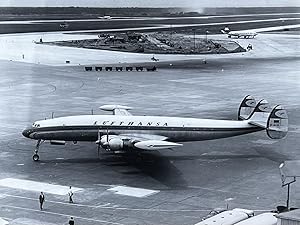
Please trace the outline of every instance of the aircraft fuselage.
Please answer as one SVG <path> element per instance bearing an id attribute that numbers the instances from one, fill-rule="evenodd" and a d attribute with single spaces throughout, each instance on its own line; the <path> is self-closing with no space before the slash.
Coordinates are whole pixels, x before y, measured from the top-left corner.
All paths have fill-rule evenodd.
<path id="1" fill-rule="evenodd" d="M 198 141 L 222 138 L 240 135 L 259 131 L 264 129 L 251 125 L 246 121 L 217 120 L 171 117 L 145 116 L 126 116 L 104 115 L 84 115 L 82 116 L 73 116 L 37 121 L 33 125 L 32 127 L 23 131 L 24 136 L 32 139 L 41 140 L 53 140 L 76 141 L 97 141 L 99 132 L 104 134 L 108 132 L 109 135 L 154 135 L 166 137 L 165 140 L 177 142 Z"/>

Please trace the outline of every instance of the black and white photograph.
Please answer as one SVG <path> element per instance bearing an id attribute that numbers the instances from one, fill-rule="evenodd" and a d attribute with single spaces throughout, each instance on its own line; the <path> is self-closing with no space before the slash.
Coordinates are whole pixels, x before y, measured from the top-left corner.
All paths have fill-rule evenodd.
<path id="1" fill-rule="evenodd" d="M 300 225 L 300 0 L 172 0 L 0 0 L 0 225 Z"/>

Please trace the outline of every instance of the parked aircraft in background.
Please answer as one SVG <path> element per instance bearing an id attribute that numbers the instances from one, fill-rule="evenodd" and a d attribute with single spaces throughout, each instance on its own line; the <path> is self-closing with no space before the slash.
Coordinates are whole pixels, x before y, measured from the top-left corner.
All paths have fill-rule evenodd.
<path id="1" fill-rule="evenodd" d="M 234 38 L 232 37 L 241 38 L 239 37 L 244 38 L 253 38 L 259 34 L 255 32 L 245 31 L 229 31 L 231 30 L 227 27 L 225 27 L 223 31 L 222 29 L 221 31 L 223 34 L 227 34 L 228 36 L 228 38 Z"/>
<path id="2" fill-rule="evenodd" d="M 60 24 L 60 28 L 65 29 L 69 28 L 69 24 L 65 22 Z"/>
<path id="3" fill-rule="evenodd" d="M 79 141 L 87 141 L 97 143 L 99 152 L 100 147 L 108 151 L 119 152 L 123 152 L 132 150 L 143 151 L 159 150 L 182 146 L 179 142 L 201 141 L 235 136 L 265 130 L 270 138 L 279 139 L 286 136 L 288 129 L 288 118 L 286 110 L 281 106 L 277 105 L 271 110 L 267 101 L 263 99 L 257 103 L 253 97 L 248 95 L 243 100 L 239 108 L 237 121 L 172 117 L 158 116 L 133 116 L 129 111 L 131 107 L 116 105 L 105 105 L 100 107 L 100 109 L 113 112 L 113 115 L 89 115 L 69 116 L 37 121 L 29 128 L 22 131 L 25 137 L 37 140 L 36 148 L 34 151 L 33 160 L 38 162 L 39 158 L 38 151 L 40 146 L 44 141 L 49 140 L 51 144 L 65 144 L 67 140 L 76 143 Z"/>
<path id="4" fill-rule="evenodd" d="M 111 16 L 107 15 L 102 17 L 97 17 L 100 19 L 111 20 L 113 18 Z"/>

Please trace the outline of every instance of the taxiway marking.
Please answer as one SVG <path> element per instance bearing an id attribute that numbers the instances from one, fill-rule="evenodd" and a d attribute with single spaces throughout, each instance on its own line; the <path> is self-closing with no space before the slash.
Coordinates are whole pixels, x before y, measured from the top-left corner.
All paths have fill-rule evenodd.
<path id="1" fill-rule="evenodd" d="M 0 179 L 0 186 L 12 188 L 38 192 L 42 191 L 46 193 L 48 193 L 60 195 L 65 195 L 69 192 L 69 188 L 68 186 L 56 185 L 48 183 L 38 182 L 29 180 L 10 178 Z M 72 191 L 75 192 L 81 191 L 84 189 L 73 187 L 72 186 Z"/>
<path id="2" fill-rule="evenodd" d="M 128 196 L 141 198 L 144 197 L 145 197 L 159 193 L 161 191 L 147 189 L 141 188 L 137 188 L 126 186 L 117 186 L 106 190 L 111 191 L 115 194 Z"/>

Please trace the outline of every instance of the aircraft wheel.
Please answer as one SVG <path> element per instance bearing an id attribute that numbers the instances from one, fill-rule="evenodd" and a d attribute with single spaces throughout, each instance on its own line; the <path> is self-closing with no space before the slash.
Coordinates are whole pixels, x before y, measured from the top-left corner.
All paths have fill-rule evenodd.
<path id="1" fill-rule="evenodd" d="M 34 162 L 35 161 L 39 161 L 39 155 L 38 154 L 34 154 L 32 158 Z"/>

